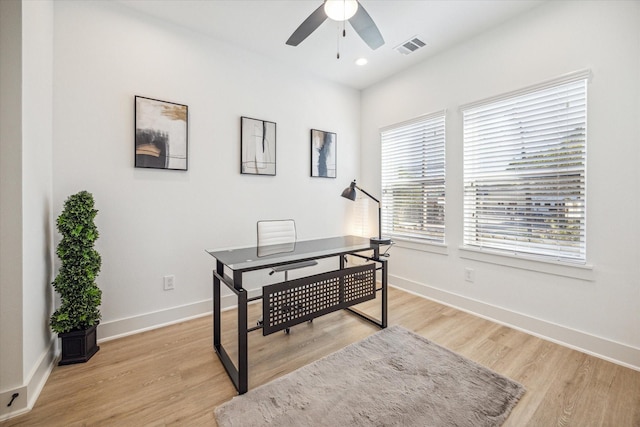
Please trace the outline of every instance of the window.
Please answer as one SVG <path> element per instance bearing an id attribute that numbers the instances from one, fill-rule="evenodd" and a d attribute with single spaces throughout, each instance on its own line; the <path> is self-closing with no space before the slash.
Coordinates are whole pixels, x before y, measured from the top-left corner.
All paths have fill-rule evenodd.
<path id="1" fill-rule="evenodd" d="M 445 113 L 441 112 L 386 128 L 381 131 L 381 147 L 382 165 L 381 169 L 382 191 L 382 230 L 384 235 L 399 238 L 415 239 L 436 243 L 444 243 L 445 233 L 444 213 L 445 205 Z"/>
<path id="2" fill-rule="evenodd" d="M 582 263 L 586 262 L 585 234 L 586 204 L 586 89 L 588 72 L 581 72 L 532 89 L 463 108 L 464 146 L 464 244 L 469 247 L 484 248 L 516 254 L 526 254 L 555 260 Z"/>

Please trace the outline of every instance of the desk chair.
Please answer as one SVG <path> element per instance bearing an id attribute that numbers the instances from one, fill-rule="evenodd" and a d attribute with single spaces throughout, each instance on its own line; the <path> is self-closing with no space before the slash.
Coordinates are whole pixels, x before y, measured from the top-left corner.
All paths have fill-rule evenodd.
<path id="1" fill-rule="evenodd" d="M 263 256 L 278 253 L 292 252 L 294 250 L 297 237 L 296 233 L 295 220 L 265 220 L 257 222 L 257 238 L 258 256 Z M 311 260 L 280 266 L 272 268 L 272 271 L 268 274 L 272 275 L 277 272 L 285 272 L 285 281 L 288 281 L 288 271 L 317 265 L 317 261 Z"/>
<path id="2" fill-rule="evenodd" d="M 295 221 L 290 219 L 285 220 L 263 220 L 257 222 L 257 242 L 258 256 L 265 256 L 278 253 L 292 252 L 295 248 L 295 244 L 297 237 L 296 232 Z M 304 268 L 317 265 L 317 261 L 312 260 L 273 267 L 269 275 L 279 272 L 284 272 L 284 280 L 288 281 L 288 272 L 291 270 Z M 303 307 L 288 307 L 287 310 L 298 310 Z M 258 321 L 258 326 L 264 322 L 262 316 Z M 289 334 L 289 327 L 284 331 Z"/>

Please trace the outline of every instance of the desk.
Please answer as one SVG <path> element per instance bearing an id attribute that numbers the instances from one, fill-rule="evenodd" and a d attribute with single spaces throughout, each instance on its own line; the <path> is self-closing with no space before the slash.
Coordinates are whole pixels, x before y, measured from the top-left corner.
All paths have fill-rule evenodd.
<path id="1" fill-rule="evenodd" d="M 239 393 L 244 394 L 248 389 L 248 332 L 261 329 L 264 336 L 337 310 L 345 309 L 382 328 L 387 328 L 387 260 L 381 257 L 379 245 L 371 245 L 369 239 L 355 236 L 343 236 L 330 238 L 302 241 L 291 244 L 223 250 L 206 250 L 216 261 L 216 267 L 213 273 L 213 347 Z M 249 298 L 243 286 L 243 274 L 250 271 L 271 268 L 309 260 L 315 260 L 339 256 L 339 269 L 302 278 L 263 286 L 261 296 Z M 220 286 L 222 282 L 236 295 L 238 302 L 238 356 L 237 367 L 221 343 L 221 317 Z M 376 298 L 376 292 L 381 292 L 381 319 L 376 319 L 350 306 Z M 248 329 L 247 303 L 262 298 L 263 324 Z M 346 266 L 345 255 L 351 255 L 367 260 L 366 264 L 350 267 Z M 377 287 L 376 270 L 381 270 L 381 288 Z M 225 267 L 232 272 L 230 276 L 225 273 Z"/>

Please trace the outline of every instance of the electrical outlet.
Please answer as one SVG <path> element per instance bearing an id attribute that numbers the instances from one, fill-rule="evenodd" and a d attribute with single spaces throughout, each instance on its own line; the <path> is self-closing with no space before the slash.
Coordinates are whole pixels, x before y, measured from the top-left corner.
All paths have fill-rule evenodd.
<path id="1" fill-rule="evenodd" d="M 469 282 L 473 283 L 475 279 L 475 272 L 473 269 L 469 268 L 465 268 L 465 279 L 468 283 Z"/>
<path id="2" fill-rule="evenodd" d="M 165 291 L 172 290 L 174 289 L 175 283 L 175 276 L 173 275 L 167 275 L 169 276 L 164 276 L 164 289 Z"/>

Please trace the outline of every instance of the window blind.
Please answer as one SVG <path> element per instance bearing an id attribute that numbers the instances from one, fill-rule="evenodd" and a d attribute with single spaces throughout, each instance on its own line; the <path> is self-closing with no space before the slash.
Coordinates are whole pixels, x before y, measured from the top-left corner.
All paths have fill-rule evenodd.
<path id="1" fill-rule="evenodd" d="M 439 243 L 444 243 L 445 233 L 444 213 L 445 207 L 445 111 L 382 129 L 381 136 L 382 231 L 385 236 L 414 239 Z"/>
<path id="2" fill-rule="evenodd" d="M 587 78 L 579 74 L 575 79 L 545 86 L 518 95 L 495 100 L 463 109 L 464 147 L 464 244 L 468 246 L 543 257 L 572 262 L 586 262 L 586 135 Z"/>

